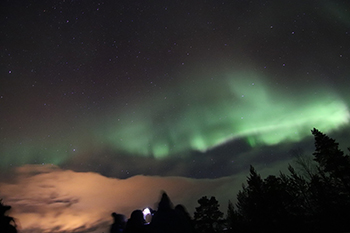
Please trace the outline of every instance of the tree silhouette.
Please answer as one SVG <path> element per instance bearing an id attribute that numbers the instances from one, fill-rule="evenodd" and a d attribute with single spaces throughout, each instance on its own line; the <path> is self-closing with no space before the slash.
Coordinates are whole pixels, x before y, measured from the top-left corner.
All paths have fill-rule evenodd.
<path id="1" fill-rule="evenodd" d="M 245 229 L 245 225 L 243 224 L 242 215 L 239 214 L 234 205 L 230 200 L 228 204 L 227 216 L 226 220 L 227 228 L 228 232 L 232 232 L 236 233 L 241 232 L 246 232 Z"/>
<path id="2" fill-rule="evenodd" d="M 315 139 L 315 152 L 312 154 L 315 156 L 314 160 L 319 164 L 319 168 L 322 175 L 327 174 L 330 176 L 332 182 L 340 188 L 340 186 L 344 186 L 342 188 L 346 189 L 346 192 L 350 193 L 350 160 L 348 155 L 344 155 L 344 152 L 339 149 L 339 145 L 334 139 L 330 138 L 326 135 L 314 128 L 312 131 Z"/>
<path id="3" fill-rule="evenodd" d="M 223 221 L 222 216 L 223 218 L 223 214 L 219 209 L 219 204 L 215 197 L 212 196 L 209 200 L 206 196 L 204 196 L 197 201 L 201 205 L 198 207 L 196 207 L 196 211 L 194 213 L 195 229 L 196 227 L 197 232 L 202 233 L 211 233 L 218 232 L 221 230 Z"/>
<path id="4" fill-rule="evenodd" d="M 231 224 L 229 229 L 236 229 L 235 233 L 242 232 L 340 232 L 350 231 L 350 226 L 349 222 L 350 216 L 350 161 L 349 156 L 344 154 L 338 147 L 338 143 L 333 139 L 322 133 L 316 129 L 312 129 L 315 140 L 315 152 L 313 153 L 315 165 L 311 163 L 309 159 L 298 158 L 298 164 L 302 169 L 300 175 L 290 164 L 288 168 L 289 174 L 287 175 L 282 173 L 278 176 L 268 176 L 264 181 L 251 165 L 250 170 L 250 174 L 247 180 L 247 186 L 243 185 L 243 189 L 237 194 L 237 210 L 229 206 L 228 222 Z M 244 228 L 232 226 L 234 224 L 246 226 Z"/>
<path id="5" fill-rule="evenodd" d="M 333 139 L 322 133 L 316 129 L 312 129 L 312 133 L 315 139 L 315 146 L 314 159 L 317 163 L 318 173 L 314 175 L 310 183 L 312 196 L 315 208 L 315 220 L 319 223 L 320 229 L 330 228 L 333 231 L 344 231 L 350 229 L 348 221 L 350 217 L 350 160 L 348 155 L 344 155 L 344 152 L 339 149 L 339 144 Z"/>
<path id="6" fill-rule="evenodd" d="M 259 176 L 252 165 L 250 168 L 250 174 L 247 181 L 248 186 L 243 186 L 243 190 L 238 193 L 237 198 L 237 213 L 242 216 L 243 223 L 247 226 L 249 231 L 270 232 L 278 232 L 285 231 L 284 228 L 291 223 L 292 216 L 288 211 L 293 198 L 288 191 L 288 178 L 282 175 L 278 177 L 270 175 L 266 179 L 262 180 L 263 179 Z"/>
<path id="7" fill-rule="evenodd" d="M 11 206 L 4 205 L 1 198 L 0 203 L 0 232 L 3 233 L 17 233 L 16 226 L 14 219 L 11 217 L 6 215 L 5 213 L 12 208 L 11 207 Z"/>
<path id="8" fill-rule="evenodd" d="M 248 186 L 243 185 L 243 190 L 238 192 L 237 199 L 237 205 L 238 213 L 244 218 L 242 218 L 248 225 L 250 222 L 259 223 L 261 218 L 264 214 L 263 212 L 265 208 L 265 204 L 263 198 L 263 181 L 260 175 L 256 171 L 253 166 L 250 166 L 250 174 L 247 180 Z"/>

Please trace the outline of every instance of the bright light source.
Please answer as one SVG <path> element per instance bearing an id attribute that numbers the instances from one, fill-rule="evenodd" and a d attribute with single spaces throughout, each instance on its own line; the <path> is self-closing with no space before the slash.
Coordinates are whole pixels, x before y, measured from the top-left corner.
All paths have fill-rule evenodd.
<path id="1" fill-rule="evenodd" d="M 151 214 L 150 209 L 149 208 L 145 208 L 143 211 L 144 219 L 146 219 L 146 216 Z"/>

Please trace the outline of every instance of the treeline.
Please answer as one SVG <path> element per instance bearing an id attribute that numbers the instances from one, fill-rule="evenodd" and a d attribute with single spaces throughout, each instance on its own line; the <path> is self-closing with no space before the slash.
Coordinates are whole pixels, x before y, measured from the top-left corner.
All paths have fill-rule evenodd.
<path id="1" fill-rule="evenodd" d="M 263 179 L 251 165 L 247 181 L 237 195 L 237 204 L 229 203 L 226 216 L 219 209 L 219 204 L 215 197 L 209 198 L 205 196 L 198 200 L 199 205 L 195 210 L 193 218 L 189 215 L 184 206 L 178 204 L 174 209 L 168 195 L 164 192 L 156 210 L 150 212 L 152 218 L 147 223 L 141 210 L 134 210 L 130 218 L 126 223 L 123 215 L 113 213 L 114 222 L 110 228 L 110 232 L 141 233 L 252 233 L 311 233 L 330 232 L 335 233 L 350 232 L 350 157 L 340 150 L 337 142 L 316 129 L 312 129 L 315 141 L 315 151 L 312 157 L 297 156 L 297 168 L 289 165 L 287 174 L 281 173 L 277 176 L 271 175 Z M 7 216 L 5 212 L 11 208 L 0 201 L 0 232 L 16 232 L 16 225 L 12 217 Z"/>
<path id="2" fill-rule="evenodd" d="M 275 233 L 286 232 L 350 232 L 350 161 L 349 156 L 339 149 L 338 143 L 316 129 L 312 129 L 315 141 L 315 149 L 312 160 L 302 156 L 297 157 L 297 169 L 290 165 L 288 174 L 281 173 L 277 176 L 271 175 L 263 179 L 251 165 L 247 182 L 238 193 L 236 205 L 229 203 L 227 217 L 223 218 L 223 213 L 219 214 L 203 207 L 203 198 L 198 201 L 200 205 L 196 210 L 194 217 L 195 230 L 199 233 L 226 232 L 238 233 L 263 232 Z M 218 205 L 212 196 L 211 208 Z M 204 209 L 208 210 L 205 214 Z"/>

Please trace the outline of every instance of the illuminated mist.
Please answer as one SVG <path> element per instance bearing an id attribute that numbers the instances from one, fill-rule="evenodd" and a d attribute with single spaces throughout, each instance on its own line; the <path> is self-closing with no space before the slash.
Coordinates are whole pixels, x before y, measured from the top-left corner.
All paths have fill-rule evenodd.
<path id="1" fill-rule="evenodd" d="M 10 214 L 14 216 L 20 230 L 25 229 L 25 232 L 77 232 L 108 232 L 109 227 L 112 222 L 111 213 L 116 211 L 123 214 L 128 218 L 133 210 L 148 207 L 155 209 L 162 190 L 166 190 L 174 204 L 184 204 L 191 212 L 197 204 L 193 197 L 205 195 L 213 195 L 222 200 L 230 199 L 232 193 L 238 191 L 232 184 L 243 182 L 244 177 L 229 177 L 217 179 L 203 179 L 199 180 L 180 177 L 167 177 L 138 175 L 127 179 L 108 178 L 94 172 L 76 172 L 68 170 L 63 170 L 53 165 L 27 165 L 16 169 L 14 173 L 16 180 L 10 183 L 0 183 L 0 190 L 2 198 L 6 199 L 6 204 L 11 205 L 13 210 Z M 223 210 L 227 207 L 223 205 Z"/>

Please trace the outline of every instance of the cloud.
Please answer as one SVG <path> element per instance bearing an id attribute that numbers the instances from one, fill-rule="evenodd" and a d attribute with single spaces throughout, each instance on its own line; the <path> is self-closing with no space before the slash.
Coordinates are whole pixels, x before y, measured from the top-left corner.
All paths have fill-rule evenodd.
<path id="1" fill-rule="evenodd" d="M 113 211 L 124 214 L 128 217 L 133 210 L 148 207 L 155 208 L 160 195 L 160 190 L 165 190 L 169 195 L 173 203 L 185 205 L 191 214 L 197 205 L 197 200 L 203 196 L 215 196 L 221 204 L 222 210 L 226 211 L 228 199 L 233 200 L 243 180 L 236 177 L 227 177 L 216 179 L 194 179 L 175 177 L 143 176 L 139 175 L 124 179 L 108 178 L 96 173 L 88 172 L 76 172 L 69 170 L 63 170 L 56 166 L 51 165 L 26 165 L 15 169 L 15 179 L 9 183 L 0 183 L 0 193 L 5 203 L 12 206 L 11 215 L 16 218 L 23 232 L 45 231 L 66 232 L 74 230 L 78 232 L 90 232 L 96 229 L 107 229 L 112 220 L 110 216 Z"/>

